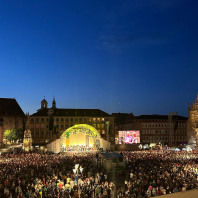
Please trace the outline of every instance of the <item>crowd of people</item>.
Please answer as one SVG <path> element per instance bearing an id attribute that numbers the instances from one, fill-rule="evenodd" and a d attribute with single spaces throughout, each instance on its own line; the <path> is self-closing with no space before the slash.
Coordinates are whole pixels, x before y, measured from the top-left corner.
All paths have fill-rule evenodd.
<path id="1" fill-rule="evenodd" d="M 77 155 L 73 154 L 51 154 L 51 155 L 35 153 L 26 153 L 4 154 L 0 155 L 0 198 L 63 198 L 69 198 L 86 197 L 90 198 L 95 197 L 103 197 L 103 195 L 107 197 L 115 197 L 115 186 L 112 182 L 105 180 L 105 170 L 99 167 L 95 169 L 93 160 L 97 154 L 87 153 L 82 153 Z M 80 164 L 84 168 L 82 173 L 74 174 L 73 171 L 75 164 Z"/>
<path id="2" fill-rule="evenodd" d="M 98 198 L 120 198 L 124 197 L 135 198 L 146 198 L 193 189 L 198 187 L 198 161 L 197 154 L 193 152 L 179 151 L 181 152 L 169 151 L 158 151 L 151 151 L 121 152 L 126 162 L 126 179 L 119 186 L 115 186 L 108 176 L 103 166 L 95 166 L 95 161 L 98 157 L 98 154 L 90 152 L 80 153 L 76 154 L 72 153 L 58 154 L 40 154 L 36 152 L 28 153 L 21 152 L 13 154 L 0 154 L 0 198 L 75 198 L 79 197 Z M 80 170 L 77 175 L 73 171 L 75 164 L 79 164 L 84 168 L 81 174 Z"/>
<path id="3" fill-rule="evenodd" d="M 151 197 L 173 193 L 198 188 L 198 160 L 196 152 L 179 151 L 179 152 L 163 150 L 158 151 L 147 151 L 127 152 L 123 152 L 123 154 L 126 159 L 128 163 L 128 177 L 125 181 L 125 194 L 129 197 L 140 198 L 147 197 Z"/>

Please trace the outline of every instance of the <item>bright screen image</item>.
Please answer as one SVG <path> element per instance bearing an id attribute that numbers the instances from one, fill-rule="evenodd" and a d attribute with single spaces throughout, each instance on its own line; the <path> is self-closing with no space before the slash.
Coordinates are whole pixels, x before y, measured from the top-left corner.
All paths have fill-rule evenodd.
<path id="1" fill-rule="evenodd" d="M 136 131 L 132 130 L 134 131 L 119 131 L 119 144 L 129 144 L 140 143 L 140 131 Z"/>

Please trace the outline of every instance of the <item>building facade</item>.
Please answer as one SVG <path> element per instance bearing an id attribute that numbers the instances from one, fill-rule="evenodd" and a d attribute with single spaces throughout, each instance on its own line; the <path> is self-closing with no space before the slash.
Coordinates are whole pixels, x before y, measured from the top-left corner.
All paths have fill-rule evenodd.
<path id="1" fill-rule="evenodd" d="M 25 115 L 21 108 L 15 99 L 5 98 L 0 98 L 0 142 L 2 145 L 3 141 L 3 134 L 5 130 L 20 129 L 22 129 L 24 132 L 25 124 Z"/>
<path id="2" fill-rule="evenodd" d="M 115 140 L 114 133 L 114 117 L 103 111 L 98 109 L 67 109 L 57 108 L 55 99 L 53 99 L 52 106 L 51 108 L 48 108 L 48 103 L 44 98 L 41 102 L 41 108 L 35 113 L 31 115 L 28 128 L 31 130 L 33 143 L 35 145 L 47 144 L 47 143 L 59 138 L 64 131 L 69 128 L 75 125 L 81 124 L 85 124 L 93 126 L 100 134 L 102 138 L 111 142 L 113 145 Z"/>
<path id="3" fill-rule="evenodd" d="M 180 116 L 175 113 L 171 113 L 168 115 L 150 115 L 132 116 L 132 114 L 128 114 L 124 120 L 115 122 L 115 134 L 118 134 L 119 131 L 127 131 L 136 130 L 140 131 L 140 142 L 141 144 L 160 143 L 164 145 L 178 145 L 183 143 L 187 143 L 187 118 L 182 116 Z"/>
<path id="4" fill-rule="evenodd" d="M 195 100 L 192 104 L 188 106 L 188 117 L 189 115 L 188 122 L 188 141 L 191 141 L 189 140 L 194 139 L 196 141 L 196 145 L 198 149 L 198 94 L 197 97 Z"/>

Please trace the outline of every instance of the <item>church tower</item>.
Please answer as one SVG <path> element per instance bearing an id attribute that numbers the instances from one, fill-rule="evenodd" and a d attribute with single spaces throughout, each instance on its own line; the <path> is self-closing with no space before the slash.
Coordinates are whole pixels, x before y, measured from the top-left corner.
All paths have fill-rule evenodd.
<path id="1" fill-rule="evenodd" d="M 56 109 L 54 108 L 56 108 L 56 104 L 55 97 L 53 97 L 52 106 L 52 108 Z"/>
<path id="2" fill-rule="evenodd" d="M 188 140 L 189 140 L 193 137 L 194 137 L 196 141 L 197 148 L 198 150 L 198 94 L 197 97 L 193 102 L 192 104 L 188 106 L 188 130 L 187 132 L 188 136 Z"/>
<path id="3" fill-rule="evenodd" d="M 43 109 L 47 108 L 48 103 L 47 102 L 45 99 L 45 97 L 41 102 L 41 109 Z"/>

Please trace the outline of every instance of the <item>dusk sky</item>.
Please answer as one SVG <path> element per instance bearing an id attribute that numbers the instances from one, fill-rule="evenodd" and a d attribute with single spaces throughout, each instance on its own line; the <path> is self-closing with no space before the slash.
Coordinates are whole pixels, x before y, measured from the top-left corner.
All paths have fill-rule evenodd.
<path id="1" fill-rule="evenodd" d="M 88 0 L 57 0 L 1 0 L 0 5 L 0 67 L 1 71 L 0 84 L 0 97 L 11 98 L 16 98 L 23 111 L 33 113 L 40 108 L 40 101 L 45 97 L 50 108 L 54 96 L 55 96 L 58 108 L 89 108 L 100 109 L 109 113 L 121 112 L 139 114 L 167 114 L 171 112 L 177 112 L 181 115 L 187 116 L 188 103 L 194 100 L 198 91 L 198 1 L 194 0 Z"/>

